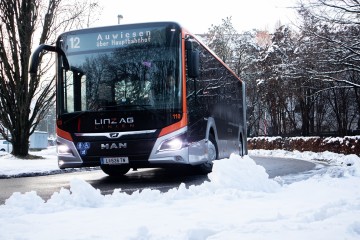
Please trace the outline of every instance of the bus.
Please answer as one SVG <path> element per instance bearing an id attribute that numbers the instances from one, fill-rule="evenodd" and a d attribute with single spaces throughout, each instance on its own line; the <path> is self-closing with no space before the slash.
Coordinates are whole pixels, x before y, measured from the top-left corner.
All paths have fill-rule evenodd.
<path id="1" fill-rule="evenodd" d="M 184 165 L 204 174 L 211 172 L 214 160 L 226 158 L 235 153 L 242 156 L 247 154 L 245 83 L 199 39 L 176 22 L 153 22 L 92 28 L 70 31 L 59 35 L 55 45 L 40 45 L 31 55 L 29 73 L 35 75 L 43 52 L 56 52 L 56 125 L 58 164 L 60 169 L 99 166 L 108 176 L 120 176 L 126 174 L 130 169 L 145 168 L 164 168 Z"/>

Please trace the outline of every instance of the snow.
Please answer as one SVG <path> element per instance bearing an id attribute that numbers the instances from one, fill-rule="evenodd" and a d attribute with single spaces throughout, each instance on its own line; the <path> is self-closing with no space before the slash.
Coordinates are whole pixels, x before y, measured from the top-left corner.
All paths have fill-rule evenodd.
<path id="1" fill-rule="evenodd" d="M 92 187 L 89 183 L 77 178 L 71 180 L 69 189 L 63 189 L 53 194 L 46 202 L 33 191 L 24 194 L 14 193 L 0 208 L 0 239 L 185 239 L 334 239 L 360 239 L 360 158 L 355 155 L 344 155 L 327 152 L 323 153 L 251 150 L 250 155 L 242 158 L 236 155 L 215 162 L 213 172 L 208 175 L 209 181 L 200 185 L 187 187 L 183 184 L 166 192 L 147 189 L 130 194 L 124 193 L 118 188 L 111 195 L 101 195 L 100 190 Z M 327 166 L 317 174 L 285 185 L 281 177 L 270 179 L 262 166 L 257 165 L 251 157 L 256 155 L 298 158 L 318 162 L 327 162 Z M 0 156 L 0 173 L 3 177 L 34 172 L 40 173 L 58 172 L 54 148 L 36 154 L 46 158 L 41 160 L 20 160 L 8 155 Z"/>
<path id="2" fill-rule="evenodd" d="M 56 155 L 56 150 L 55 146 L 40 152 L 33 152 L 30 154 L 42 156 L 45 159 L 29 160 L 16 159 L 13 155 L 2 152 L 0 152 L 0 176 L 14 176 L 30 174 L 39 173 L 37 174 L 44 173 L 48 173 L 60 170 L 59 169 L 57 164 Z"/>

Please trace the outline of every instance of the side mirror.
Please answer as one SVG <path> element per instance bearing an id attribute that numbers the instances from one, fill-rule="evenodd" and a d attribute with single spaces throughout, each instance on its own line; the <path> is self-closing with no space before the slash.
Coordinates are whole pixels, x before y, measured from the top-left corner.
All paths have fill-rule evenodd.
<path id="1" fill-rule="evenodd" d="M 200 51 L 193 48 L 193 42 L 189 41 L 186 42 L 187 58 L 187 64 L 188 76 L 191 78 L 198 78 L 200 74 Z"/>
<path id="2" fill-rule="evenodd" d="M 32 75 L 36 75 L 38 66 L 39 66 L 40 57 L 39 56 L 41 52 L 45 50 L 48 51 L 56 52 L 56 47 L 48 45 L 42 44 L 37 47 L 37 48 L 33 53 L 31 56 L 30 60 L 29 73 Z"/>
<path id="3" fill-rule="evenodd" d="M 188 73 L 189 77 L 194 78 L 198 78 L 200 74 L 200 52 L 197 50 L 193 50 L 195 51 L 191 51 L 190 57 L 188 60 Z"/>
<path id="4" fill-rule="evenodd" d="M 37 70 L 40 62 L 40 53 L 44 51 L 56 52 L 60 54 L 64 57 L 63 62 L 65 69 L 69 69 L 70 67 L 69 63 L 64 53 L 61 49 L 59 49 L 54 46 L 42 44 L 37 47 L 37 48 L 32 54 L 30 60 L 29 70 L 28 70 L 31 75 L 35 75 L 37 74 Z"/>

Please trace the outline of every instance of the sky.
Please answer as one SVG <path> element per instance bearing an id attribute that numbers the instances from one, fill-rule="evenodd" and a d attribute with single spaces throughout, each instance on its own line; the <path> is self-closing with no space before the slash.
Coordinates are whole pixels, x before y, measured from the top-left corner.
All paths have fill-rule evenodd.
<path id="1" fill-rule="evenodd" d="M 288 7 L 293 7 L 296 0 L 269 0 L 243 1 L 223 0 L 219 1 L 199 0 L 187 0 L 177 1 L 157 0 L 149 1 L 145 0 L 127 1 L 111 1 L 110 5 L 108 0 L 98 0 L 103 9 L 102 13 L 99 15 L 99 19 L 94 26 L 114 25 L 118 23 L 118 15 L 122 15 L 124 19 L 120 20 L 120 24 L 156 21 L 175 21 L 179 23 L 191 32 L 197 34 L 201 34 L 207 32 L 211 25 L 220 25 L 225 18 L 232 17 L 232 22 L 237 31 L 240 32 L 255 29 L 272 31 L 279 20 L 282 24 L 291 23 L 295 18 L 294 10 Z"/>
<path id="2" fill-rule="evenodd" d="M 84 180 L 74 177 L 70 183 L 70 189 L 63 189 L 54 193 L 50 199 L 45 201 L 34 191 L 23 193 L 14 193 L 0 208 L 0 239 L 47 239 L 95 240 L 102 239 L 150 240 L 170 239 L 175 240 L 254 239 L 301 240 L 305 239 L 320 240 L 324 239 L 333 240 L 345 239 L 350 240 L 360 239 L 360 158 L 355 155 L 345 155 L 328 152 L 321 153 L 275 150 L 250 150 L 250 156 L 241 157 L 236 155 L 215 162 L 213 172 L 208 175 L 209 181 L 199 185 L 186 188 L 184 184 L 163 193 L 156 190 L 147 189 L 129 194 L 124 193 L 119 189 L 108 195 L 103 195 Z M 292 176 L 270 178 L 262 166 L 256 164 L 251 157 L 256 155 L 298 158 L 317 163 L 326 161 L 327 165 L 318 164 L 317 171 L 310 175 L 305 173 Z M 5 176 L 37 172 L 49 172 L 57 170 L 55 148 L 51 148 L 35 154 L 43 156 L 46 160 L 19 160 L 8 154 L 0 156 L 0 175 Z"/>

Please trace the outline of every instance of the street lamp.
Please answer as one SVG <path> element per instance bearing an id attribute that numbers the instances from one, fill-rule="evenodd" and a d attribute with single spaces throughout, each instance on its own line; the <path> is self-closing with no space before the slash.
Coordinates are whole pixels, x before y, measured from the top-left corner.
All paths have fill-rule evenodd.
<path id="1" fill-rule="evenodd" d="M 118 17 L 118 24 L 120 24 L 120 20 L 123 19 L 123 16 L 119 14 L 117 17 Z"/>

